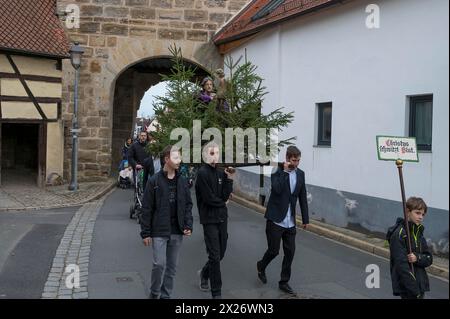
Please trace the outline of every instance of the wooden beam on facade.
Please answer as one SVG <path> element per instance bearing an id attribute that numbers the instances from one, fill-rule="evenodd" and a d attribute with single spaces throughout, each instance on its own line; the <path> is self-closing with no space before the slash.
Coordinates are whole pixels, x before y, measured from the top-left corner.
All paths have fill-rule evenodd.
<path id="1" fill-rule="evenodd" d="M 25 80 L 41 82 L 54 83 L 62 83 L 62 78 L 58 77 L 54 77 L 35 75 L 28 75 L 22 74 L 22 76 Z M 2 78 L 6 78 L 19 79 L 18 75 L 14 73 L 10 73 L 0 72 L 0 79 Z"/>
<path id="2" fill-rule="evenodd" d="M 4 96 L 0 95 L 0 101 L 7 102 L 33 102 L 33 99 L 27 96 Z M 35 97 L 34 99 L 36 102 L 41 103 L 61 103 L 61 98 L 47 97 Z"/>
<path id="3" fill-rule="evenodd" d="M 47 123 L 51 123 L 58 122 L 58 119 L 49 119 L 45 120 L 39 119 L 19 118 L 1 118 L 0 121 L 0 123 L 8 123 L 27 124 L 34 124 Z"/>
<path id="4" fill-rule="evenodd" d="M 43 120 L 47 120 L 47 117 L 40 106 L 30 89 L 27 84 L 25 80 L 22 76 L 19 70 L 9 54 L 6 54 L 6 56 L 15 73 L 18 75 L 19 79 L 23 86 L 29 97 L 32 101 Z"/>

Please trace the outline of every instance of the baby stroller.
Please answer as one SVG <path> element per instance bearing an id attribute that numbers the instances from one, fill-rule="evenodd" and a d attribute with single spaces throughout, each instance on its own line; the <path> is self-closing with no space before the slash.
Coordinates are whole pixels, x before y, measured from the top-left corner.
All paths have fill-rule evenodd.
<path id="1" fill-rule="evenodd" d="M 138 224 L 140 220 L 140 216 L 142 212 L 143 187 L 143 185 L 144 169 L 135 169 L 134 174 L 135 178 L 134 179 L 134 187 L 133 202 L 130 207 L 130 213 L 129 215 L 130 219 L 136 218 Z"/>
<path id="2" fill-rule="evenodd" d="M 132 169 L 128 166 L 128 161 L 124 160 L 121 164 L 119 168 L 119 174 L 117 184 L 117 186 L 123 189 L 127 189 L 132 187 L 133 183 L 133 173 Z"/>

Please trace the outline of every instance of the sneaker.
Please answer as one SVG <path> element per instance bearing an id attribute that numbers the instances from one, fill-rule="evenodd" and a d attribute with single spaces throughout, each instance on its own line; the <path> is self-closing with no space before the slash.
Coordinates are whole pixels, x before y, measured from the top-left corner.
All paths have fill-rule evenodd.
<path id="1" fill-rule="evenodd" d="M 288 283 L 280 283 L 279 285 L 279 289 L 284 292 L 291 295 L 296 295 L 296 292 L 292 289 Z"/>
<path id="2" fill-rule="evenodd" d="M 267 283 L 267 278 L 264 270 L 262 270 L 260 266 L 260 262 L 257 262 L 257 273 L 258 277 L 264 285 L 265 284 Z"/>
<path id="3" fill-rule="evenodd" d="M 148 297 L 148 299 L 159 299 L 159 296 L 152 293 L 150 293 Z"/>
<path id="4" fill-rule="evenodd" d="M 198 271 L 199 281 L 199 287 L 201 291 L 208 292 L 210 291 L 209 280 L 204 278 L 202 275 L 202 270 L 200 270 Z"/>

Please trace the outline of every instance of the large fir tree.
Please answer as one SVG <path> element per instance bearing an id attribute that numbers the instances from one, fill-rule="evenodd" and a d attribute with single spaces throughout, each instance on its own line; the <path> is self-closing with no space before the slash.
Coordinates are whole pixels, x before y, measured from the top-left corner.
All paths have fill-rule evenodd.
<path id="1" fill-rule="evenodd" d="M 170 139 L 170 134 L 174 128 L 186 128 L 190 133 L 192 147 L 193 120 L 201 120 L 202 131 L 207 128 L 219 128 L 225 141 L 225 128 L 240 128 L 244 130 L 248 128 L 261 128 L 281 130 L 293 121 L 293 112 L 285 113 L 281 107 L 267 114 L 263 113 L 261 109 L 264 97 L 267 93 L 266 88 L 262 85 L 263 79 L 256 72 L 257 67 L 245 58 L 241 63 L 242 58 L 235 62 L 231 58 L 227 58 L 225 62 L 226 69 L 229 73 L 226 79 L 226 88 L 224 95 L 231 112 L 217 111 L 217 98 L 205 106 L 198 98 L 200 87 L 199 83 L 195 80 L 196 76 L 195 70 L 184 64 L 181 49 L 173 45 L 170 49 L 172 56 L 173 66 L 169 75 L 162 75 L 162 80 L 167 82 L 167 95 L 156 97 L 156 101 L 153 106 L 155 111 L 156 131 L 152 133 L 157 143 L 149 144 L 149 151 L 153 154 L 159 154 L 166 145 L 177 143 Z M 248 163 L 248 160 L 257 158 L 257 154 L 250 154 L 247 145 L 245 145 L 245 165 L 256 165 Z M 295 138 L 277 141 L 276 149 L 280 148 L 291 143 Z M 268 154 L 270 143 L 274 144 L 268 135 L 265 142 Z M 209 141 L 202 141 L 203 146 Z M 210 74 L 215 73 L 210 69 Z"/>

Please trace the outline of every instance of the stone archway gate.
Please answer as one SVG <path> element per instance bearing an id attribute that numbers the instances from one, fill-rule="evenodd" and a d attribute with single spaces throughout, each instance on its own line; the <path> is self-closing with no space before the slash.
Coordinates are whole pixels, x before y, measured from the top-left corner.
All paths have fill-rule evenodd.
<path id="1" fill-rule="evenodd" d="M 214 33 L 250 0 L 57 0 L 58 13 L 64 12 L 75 4 L 80 13 L 79 28 L 68 28 L 69 24 L 63 21 L 67 33 L 71 42 L 78 42 L 86 49 L 83 56 L 79 86 L 79 125 L 81 129 L 79 136 L 79 180 L 106 178 L 110 175 L 111 159 L 113 104 L 115 83 L 119 75 L 132 65 L 155 56 L 170 56 L 169 46 L 174 43 L 182 50 L 184 58 L 207 68 L 214 68 L 222 65 L 222 59 L 211 39 Z M 73 110 L 73 87 L 74 71 L 69 60 L 63 62 L 63 117 L 65 130 L 64 155 L 64 176 L 66 180 L 70 178 L 71 140 L 70 130 Z"/>

